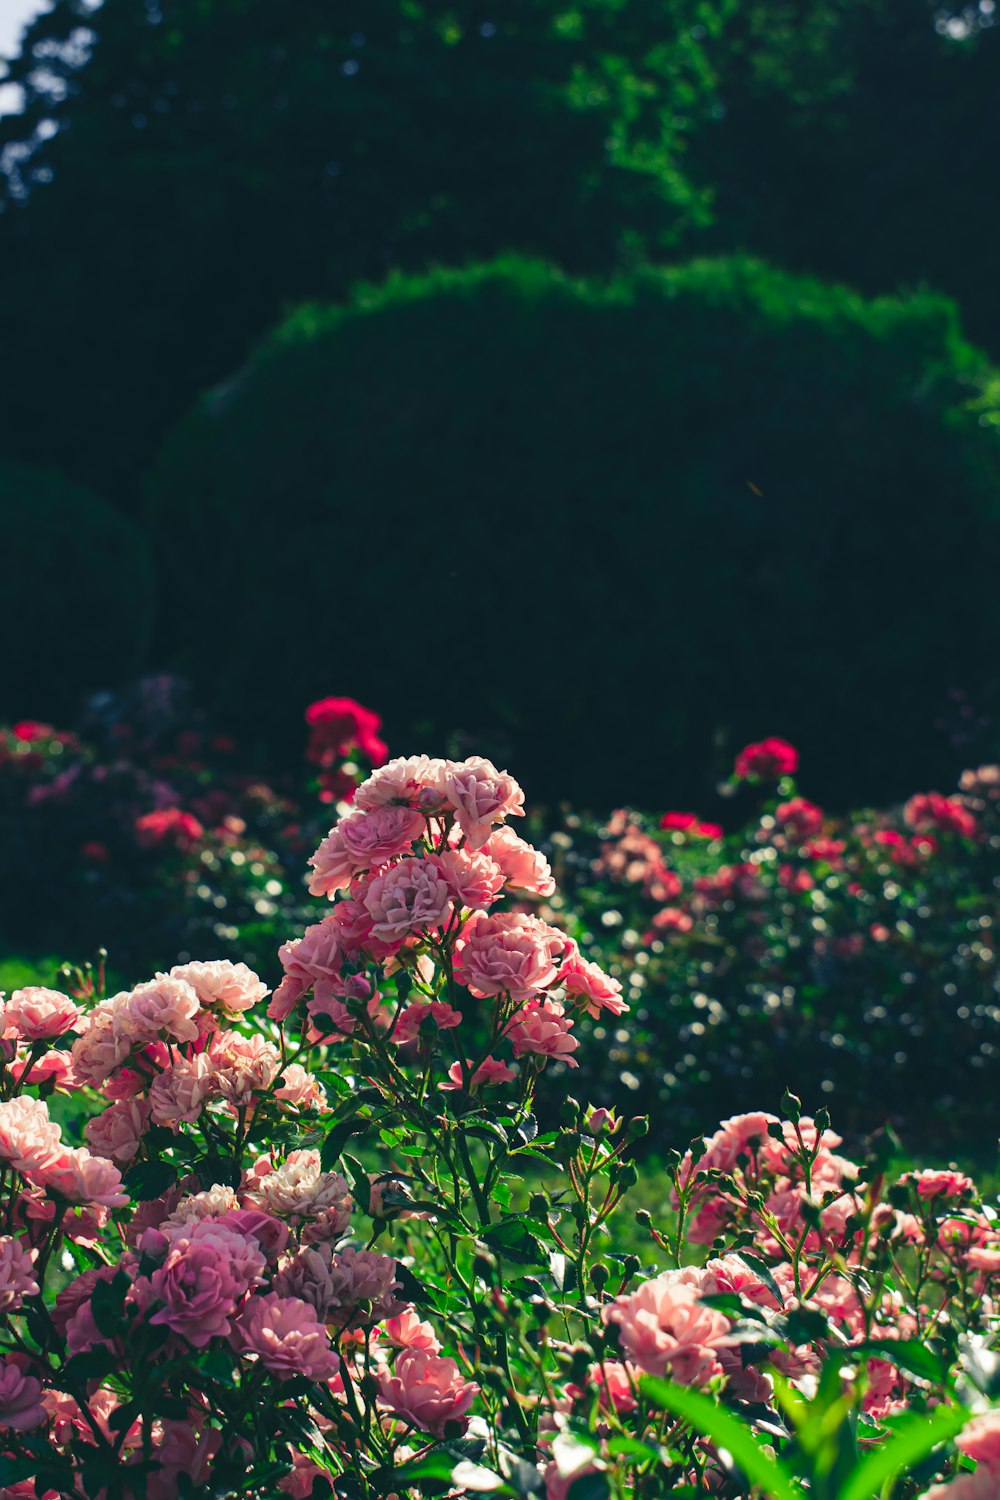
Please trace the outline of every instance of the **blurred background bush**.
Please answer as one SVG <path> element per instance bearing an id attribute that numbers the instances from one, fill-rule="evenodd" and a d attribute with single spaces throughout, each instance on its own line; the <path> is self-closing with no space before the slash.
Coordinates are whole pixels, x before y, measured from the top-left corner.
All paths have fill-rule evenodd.
<path id="1" fill-rule="evenodd" d="M 949 703 L 992 737 L 996 682 L 1000 292 L 992 264 L 999 208 L 992 167 L 1000 119 L 1000 39 L 993 0 L 963 7 L 904 0 L 560 0 L 266 4 L 264 0 L 58 0 L 40 15 L 24 0 L 27 29 L 0 93 L 0 315 L 8 375 L 0 416 L 6 602 L 0 712 L 69 721 L 92 689 L 121 687 L 142 667 L 188 671 L 264 762 L 282 763 L 304 698 L 335 687 L 379 704 L 395 746 L 482 749 L 510 762 L 535 795 L 661 802 L 706 788 L 743 741 L 773 731 L 799 742 L 830 805 L 889 797 L 953 776 L 989 743 L 955 754 Z M 440 608 L 431 619 L 410 602 L 415 577 L 440 579 Z"/>

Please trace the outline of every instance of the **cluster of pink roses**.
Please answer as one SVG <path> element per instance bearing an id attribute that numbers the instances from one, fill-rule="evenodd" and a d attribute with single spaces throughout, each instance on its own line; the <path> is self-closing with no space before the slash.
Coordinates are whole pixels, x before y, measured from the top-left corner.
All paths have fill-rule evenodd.
<path id="1" fill-rule="evenodd" d="M 474 999 L 491 1001 L 490 1050 L 471 1061 L 458 1047 L 439 1086 L 474 1090 L 513 1079 L 517 1069 L 494 1051 L 507 1043 L 513 1060 L 558 1058 L 572 1067 L 579 1042 L 572 1029 L 578 1013 L 620 1015 L 626 1008 L 619 982 L 582 958 L 573 940 L 528 911 L 493 911 L 504 893 L 523 899 L 551 896 L 555 884 L 547 860 L 505 824 L 508 817 L 523 815 L 524 794 L 513 778 L 478 756 L 459 762 L 421 756 L 389 761 L 359 787 L 351 812 L 338 821 L 311 858 L 310 892 L 335 900 L 334 913 L 279 950 L 286 975 L 272 998 L 268 1015 L 284 1023 L 304 1000 L 308 1034 L 411 1048 L 429 1031 L 442 1041 L 462 1024 L 461 985 Z M 389 1004 L 382 987 L 393 974 L 405 974 L 408 1003 Z"/>

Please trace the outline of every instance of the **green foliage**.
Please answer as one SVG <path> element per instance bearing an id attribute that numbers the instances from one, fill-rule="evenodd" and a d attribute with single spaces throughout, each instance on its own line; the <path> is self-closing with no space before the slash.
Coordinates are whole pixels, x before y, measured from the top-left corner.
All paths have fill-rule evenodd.
<path id="1" fill-rule="evenodd" d="M 0 554 L 5 560 L 3 587 L 3 691 L 6 702 L 17 705 L 19 714 L 44 713 L 76 701 L 82 684 L 98 679 L 108 686 L 133 674 L 144 657 L 153 617 L 153 581 L 148 545 L 139 529 L 88 491 L 53 473 L 7 462 L 0 463 Z"/>
<path id="2" fill-rule="evenodd" d="M 944 775 L 932 745 L 909 731 L 957 681 L 973 687 L 985 672 L 971 644 L 996 630 L 995 573 L 1000 551 L 992 371 L 961 337 L 952 305 L 931 295 L 872 301 L 740 259 L 634 272 L 608 282 L 574 280 L 542 264 L 509 260 L 361 289 L 347 307 L 308 307 L 295 314 L 236 377 L 201 404 L 170 440 L 149 485 L 149 521 L 157 537 L 179 666 L 210 679 L 217 701 L 259 729 L 258 703 L 266 695 L 272 724 L 327 687 L 332 660 L 344 687 L 386 706 L 389 739 L 438 752 L 456 726 L 500 760 L 516 758 L 536 794 L 595 801 L 604 794 L 603 751 L 615 754 L 617 797 L 654 802 L 700 790 L 713 758 L 762 733 L 782 733 L 799 744 L 834 804 Z M 416 584 L 438 580 L 440 612 L 413 603 Z M 835 726 L 849 723 L 858 753 L 847 753 Z M 431 676 L 449 681 L 451 692 L 431 694 Z"/>

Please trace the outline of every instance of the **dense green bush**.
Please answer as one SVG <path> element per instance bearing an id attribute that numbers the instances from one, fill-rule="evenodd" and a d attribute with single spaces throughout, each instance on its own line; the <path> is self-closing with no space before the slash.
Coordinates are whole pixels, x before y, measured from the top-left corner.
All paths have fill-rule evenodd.
<path id="1" fill-rule="evenodd" d="M 148 646 L 154 611 L 153 573 L 148 545 L 140 529 L 89 492 L 55 473 L 0 461 L 0 555 L 3 559 L 2 692 L 4 709 L 21 715 L 62 711 L 73 705 L 82 685 L 110 685 L 135 673 Z"/>
<path id="2" fill-rule="evenodd" d="M 802 745 L 832 801 L 882 795 L 947 774 L 921 729 L 949 687 L 975 687 L 988 670 L 976 645 L 994 632 L 1000 536 L 997 435 L 992 425 L 990 368 L 962 339 L 951 304 L 932 296 L 870 301 L 738 259 L 643 271 L 609 282 L 575 281 L 544 265 L 507 261 L 362 289 L 347 307 L 302 309 L 172 436 L 151 479 L 148 508 L 170 606 L 164 634 L 184 672 L 210 677 L 215 700 L 259 729 L 262 697 L 277 724 L 328 686 L 333 661 L 343 688 L 388 706 L 389 737 L 438 750 L 456 725 L 498 756 L 527 763 L 537 794 L 597 800 L 603 787 L 602 755 L 614 753 L 618 795 L 650 802 L 696 790 L 726 747 L 776 729 Z M 440 610 L 415 603 L 415 584 L 440 579 Z"/>

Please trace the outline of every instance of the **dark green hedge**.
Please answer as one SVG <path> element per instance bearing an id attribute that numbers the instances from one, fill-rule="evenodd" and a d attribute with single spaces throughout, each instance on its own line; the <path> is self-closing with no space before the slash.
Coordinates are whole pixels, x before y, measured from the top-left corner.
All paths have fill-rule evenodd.
<path id="1" fill-rule="evenodd" d="M 0 715 L 6 717 L 51 716 L 75 710 L 81 689 L 109 686 L 134 674 L 145 662 L 154 614 L 154 576 L 149 546 L 140 529 L 89 492 L 53 472 L 0 461 L 0 556 L 3 562 L 0 693 Z"/>
<path id="2" fill-rule="evenodd" d="M 608 282 L 572 280 L 545 265 L 515 261 L 403 279 L 359 292 L 348 306 L 302 308 L 236 377 L 204 401 L 166 444 L 148 489 L 148 511 L 163 569 L 162 648 L 209 686 L 218 705 L 269 735 L 298 719 L 304 699 L 331 690 L 355 693 L 386 713 L 393 746 L 442 749 L 448 729 L 505 758 L 537 794 L 661 801 L 700 789 L 700 778 L 743 740 L 768 732 L 798 740 L 828 798 L 889 795 L 952 769 L 949 751 L 925 731 L 950 687 L 978 688 L 990 672 L 983 643 L 995 640 L 1000 527 L 992 371 L 962 339 L 951 303 L 929 295 L 873 301 L 738 259 L 643 271 Z"/>

